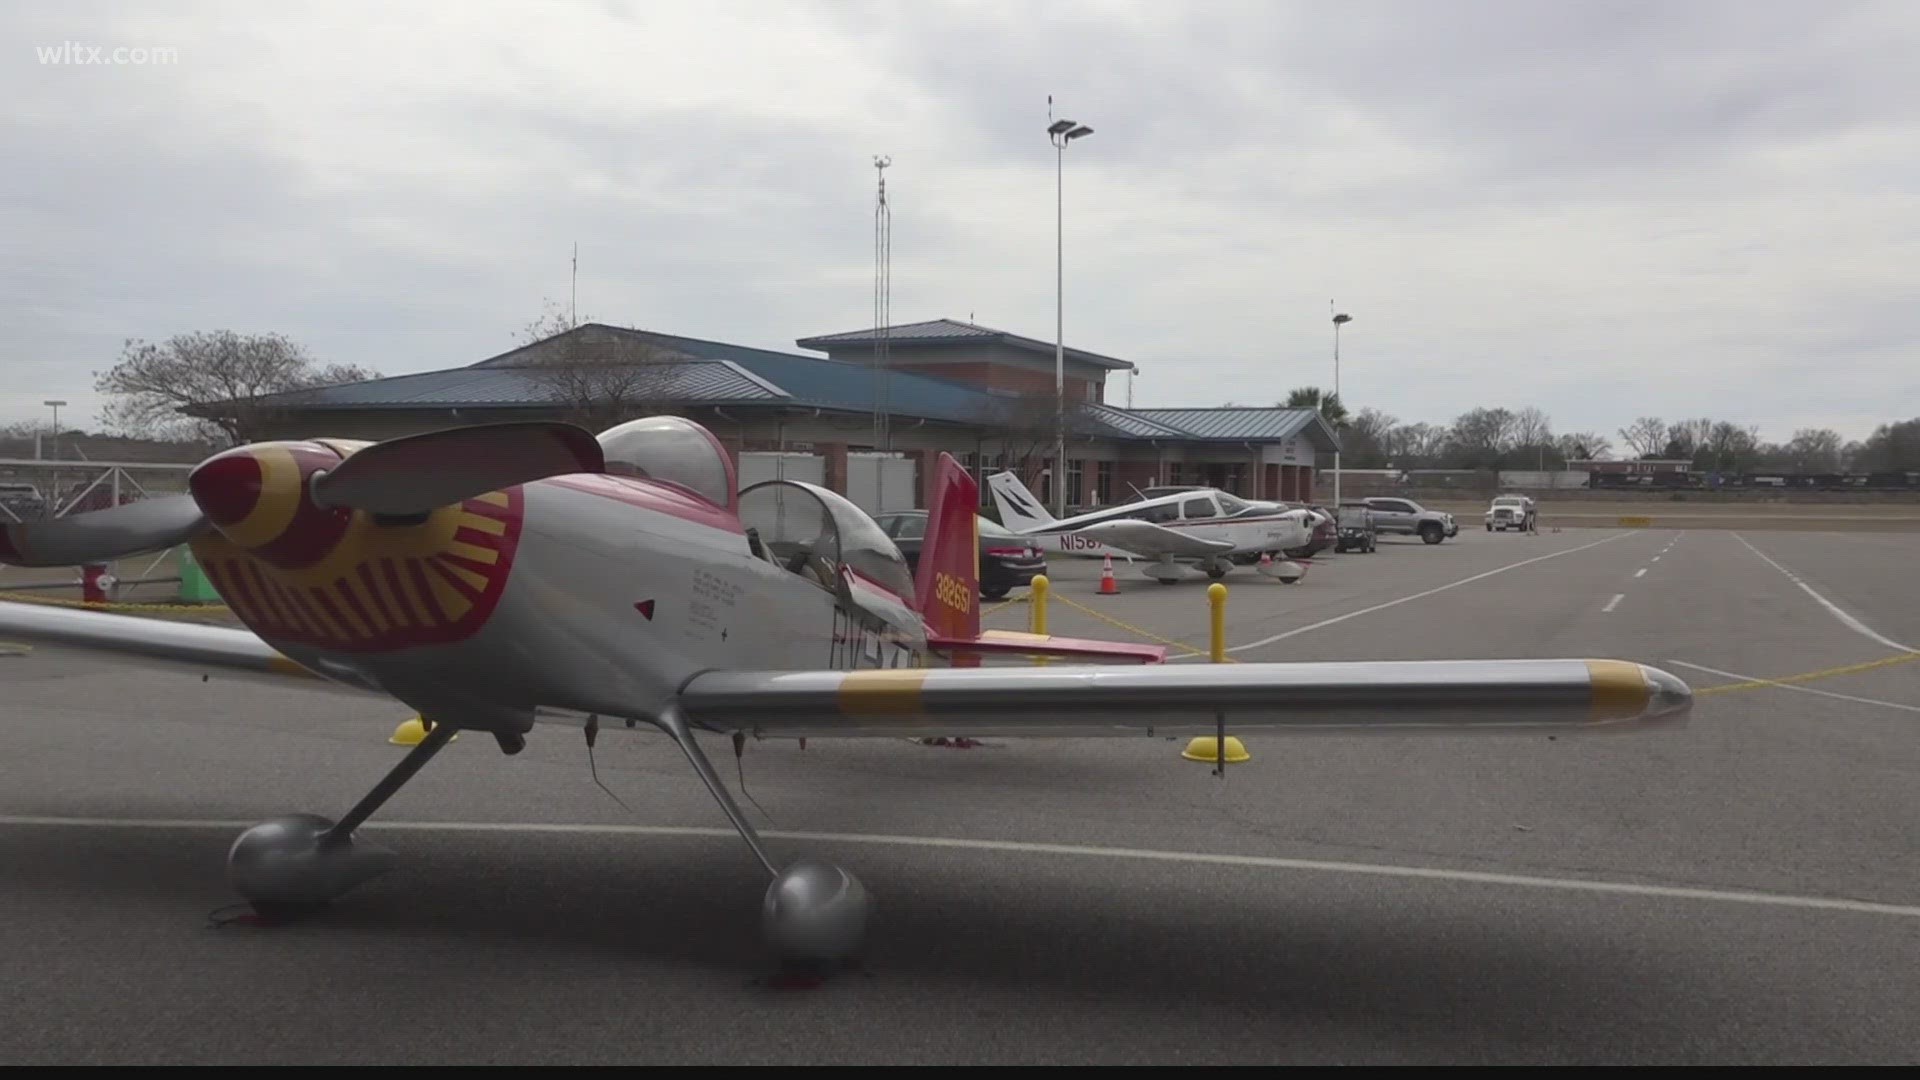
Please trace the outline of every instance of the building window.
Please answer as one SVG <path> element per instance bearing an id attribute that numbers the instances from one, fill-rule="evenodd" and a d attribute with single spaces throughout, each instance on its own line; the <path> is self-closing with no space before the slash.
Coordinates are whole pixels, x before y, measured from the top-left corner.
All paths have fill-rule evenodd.
<path id="1" fill-rule="evenodd" d="M 1069 505 L 1083 505 L 1083 459 L 1069 459 L 1067 479 L 1067 501 Z"/>
<path id="2" fill-rule="evenodd" d="M 1110 504 L 1113 500 L 1112 496 L 1113 474 L 1114 466 L 1111 461 L 1098 461 L 1096 468 L 1096 479 L 1095 502 L 1102 505 Z"/>
<path id="3" fill-rule="evenodd" d="M 1182 465 L 1178 462 L 1168 463 L 1167 481 L 1167 485 L 1172 486 L 1182 484 Z"/>

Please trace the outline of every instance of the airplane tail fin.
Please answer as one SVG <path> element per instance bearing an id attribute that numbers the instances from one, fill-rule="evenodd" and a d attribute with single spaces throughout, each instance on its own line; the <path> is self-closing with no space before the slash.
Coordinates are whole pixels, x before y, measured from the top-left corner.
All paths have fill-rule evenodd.
<path id="1" fill-rule="evenodd" d="M 1014 472 L 1002 471 L 988 477 L 989 487 L 993 494 L 1003 525 L 1017 533 L 1025 533 L 1054 523 L 1056 519 L 1026 487 Z"/>
<path id="2" fill-rule="evenodd" d="M 916 583 L 917 603 L 932 636 L 972 639 L 980 635 L 978 508 L 978 485 L 971 475 L 948 453 L 941 453 L 936 464 L 938 471 L 935 497 L 929 512 Z"/>

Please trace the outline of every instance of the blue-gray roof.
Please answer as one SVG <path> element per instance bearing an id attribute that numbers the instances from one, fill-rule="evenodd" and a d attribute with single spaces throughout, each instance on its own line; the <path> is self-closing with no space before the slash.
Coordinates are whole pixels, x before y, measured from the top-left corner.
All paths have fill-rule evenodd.
<path id="1" fill-rule="evenodd" d="M 602 340 L 632 339 L 655 346 L 658 361 L 647 365 L 658 380 L 645 388 L 645 398 L 684 406 L 781 405 L 870 414 L 878 409 L 881 391 L 870 363 L 793 354 L 639 330 L 589 324 L 569 333 L 590 333 Z M 552 408 L 559 400 L 552 383 L 541 379 L 541 349 L 556 338 L 463 367 L 265 396 L 258 402 L 301 411 L 397 410 L 427 408 Z M 1306 432 L 1320 450 L 1336 448 L 1331 428 L 1311 409 L 1268 408 L 1126 409 L 1090 402 L 1074 413 L 1073 433 L 1117 439 L 1157 439 L 1171 442 L 1278 441 Z M 888 411 L 897 417 L 995 427 L 1018 415 L 1024 400 L 945 379 L 895 370 L 884 380 Z M 1000 333 L 972 327 L 984 336 Z"/>
<path id="2" fill-rule="evenodd" d="M 1271 408 L 1220 407 L 1214 408 L 1158 409 L 1133 410 L 1133 415 L 1148 421 L 1182 430 L 1199 439 L 1280 441 L 1305 433 L 1322 449 L 1332 451 L 1338 443 L 1333 431 L 1316 410 L 1308 408 Z"/>
<path id="3" fill-rule="evenodd" d="M 1057 345 L 1004 331 L 957 320 L 938 319 L 886 327 L 886 338 L 889 343 L 920 345 L 997 343 L 1053 355 Z M 873 328 L 809 337 L 795 341 L 800 347 L 828 351 L 830 346 L 856 346 L 874 344 L 879 338 L 879 332 Z M 1130 362 L 1066 346 L 1064 354 L 1080 361 L 1115 370 L 1137 370 L 1137 366 Z"/>
<path id="4" fill-rule="evenodd" d="M 280 408 L 311 410 L 364 410 L 368 409 L 552 407 L 557 399 L 553 385 L 542 381 L 533 369 L 471 367 L 399 376 L 265 396 L 258 400 Z M 693 361 L 659 364 L 648 383 L 647 396 L 689 404 L 777 400 L 783 395 L 735 365 L 720 361 Z"/>

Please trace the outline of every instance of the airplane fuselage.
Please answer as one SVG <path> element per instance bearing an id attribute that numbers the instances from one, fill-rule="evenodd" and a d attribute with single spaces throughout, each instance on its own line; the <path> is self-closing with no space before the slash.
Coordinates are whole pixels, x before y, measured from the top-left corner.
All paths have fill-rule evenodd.
<path id="1" fill-rule="evenodd" d="M 426 715 L 456 716 L 463 727 L 524 731 L 536 706 L 631 717 L 656 714 L 694 674 L 713 669 L 848 669 L 924 665 L 925 638 L 843 608 L 826 585 L 755 554 L 736 516 L 661 486 L 619 475 L 580 474 L 537 481 L 440 510 L 420 525 L 396 529 L 357 517 L 334 551 L 315 566 L 298 571 L 280 570 L 220 537 L 194 541 L 195 554 L 233 611 L 267 642 L 302 665 L 370 682 Z"/>

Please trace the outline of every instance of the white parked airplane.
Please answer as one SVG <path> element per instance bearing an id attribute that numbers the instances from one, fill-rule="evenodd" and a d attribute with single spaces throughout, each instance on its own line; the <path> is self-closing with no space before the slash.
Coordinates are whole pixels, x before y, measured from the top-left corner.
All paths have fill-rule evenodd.
<path id="1" fill-rule="evenodd" d="M 1309 510 L 1287 508 L 1275 503 L 1247 501 L 1217 489 L 1195 489 L 1121 505 L 1056 520 L 1011 471 L 1002 471 L 987 478 L 1004 526 L 1020 535 L 1052 541 L 1043 546 L 1068 554 L 1097 557 L 1143 558 L 1153 560 L 1143 568 L 1144 575 L 1168 585 L 1191 575 L 1183 564 L 1191 564 L 1211 578 L 1222 578 L 1236 565 L 1256 562 L 1262 553 L 1275 554 L 1308 545 L 1317 517 Z M 1301 565 L 1283 559 L 1262 570 L 1291 584 L 1305 573 Z"/>

